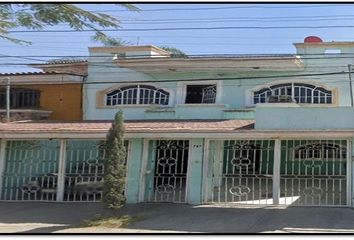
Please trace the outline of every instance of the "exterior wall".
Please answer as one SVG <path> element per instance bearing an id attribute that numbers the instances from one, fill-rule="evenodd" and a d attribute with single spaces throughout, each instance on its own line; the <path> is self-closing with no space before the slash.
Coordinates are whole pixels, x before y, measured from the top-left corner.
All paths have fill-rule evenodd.
<path id="1" fill-rule="evenodd" d="M 88 181 L 86 172 L 82 172 L 84 168 L 78 168 L 78 165 L 83 166 L 90 165 L 90 168 L 85 168 L 91 175 L 102 174 L 102 165 L 104 157 L 104 151 L 98 146 L 102 143 L 98 140 L 74 140 L 45 139 L 38 141 L 21 140 L 19 141 L 3 141 L 0 150 L 0 171 L 3 178 L 0 178 L 0 186 L 1 200 L 13 200 L 54 201 L 97 201 L 101 198 L 72 197 L 71 188 L 75 186 L 70 184 L 83 182 L 85 183 L 101 180 L 94 176 Z M 229 162 L 224 153 L 224 140 L 209 140 L 205 138 L 192 138 L 190 144 L 187 178 L 187 203 L 195 205 L 210 202 L 207 198 L 207 191 L 217 186 L 218 182 L 213 177 L 220 178 L 222 166 Z M 129 141 L 127 164 L 126 192 L 127 203 L 144 202 L 147 189 L 145 179 L 154 172 L 153 167 L 154 151 L 148 139 L 136 138 Z M 274 140 L 257 140 L 263 142 L 264 146 L 270 147 L 271 151 L 267 149 L 262 150 L 262 160 L 269 159 L 269 163 L 262 162 L 261 174 L 272 174 L 277 157 L 275 153 L 278 151 L 279 174 L 286 172 L 283 163 L 286 155 L 284 151 L 294 146 L 299 146 L 306 141 L 294 140 L 290 146 L 282 140 L 282 145 L 274 145 Z M 31 194 L 23 194 L 21 188 L 27 184 L 30 188 Z M 40 180 L 47 179 L 46 183 L 51 185 L 37 185 L 33 183 Z M 47 191 L 41 193 L 34 188 L 34 186 Z M 353 183 L 352 174 L 348 172 L 348 177 Z M 347 146 L 351 147 L 354 141 L 350 141 Z M 353 148 L 348 150 L 354 155 Z M 50 184 L 54 181 L 58 186 Z M 339 170 L 338 166 L 332 169 Z M 275 173 L 273 177 L 275 179 L 277 175 Z M 354 193 L 349 191 L 348 195 Z M 341 141 L 333 140 L 339 143 Z"/>
<path id="2" fill-rule="evenodd" d="M 82 120 L 82 83 L 78 84 L 54 84 L 32 85 L 27 85 L 23 87 L 41 91 L 40 96 L 40 108 L 43 110 L 48 110 L 53 112 L 49 115 L 49 119 L 54 120 L 70 120 L 74 121 L 78 120 Z"/>
<path id="3" fill-rule="evenodd" d="M 187 119 L 208 118 L 212 119 L 229 118 L 251 119 L 254 118 L 253 114 L 230 114 L 230 110 L 244 110 L 251 109 L 255 107 L 252 103 L 252 92 L 262 86 L 267 86 L 275 84 L 293 82 L 302 82 L 326 87 L 334 91 L 335 95 L 334 99 L 336 103 L 330 106 L 350 106 L 350 96 L 348 79 L 348 75 L 341 73 L 333 75 L 290 77 L 286 76 L 319 73 L 339 72 L 347 70 L 346 65 L 342 61 L 351 62 L 351 59 L 340 59 L 328 56 L 323 59 L 311 59 L 305 60 L 306 64 L 304 71 L 256 71 L 251 72 L 243 71 L 225 72 L 221 78 L 219 74 L 220 70 L 188 73 L 172 72 L 163 72 L 146 74 L 125 68 L 120 67 L 112 60 L 114 53 L 96 52 L 91 52 L 88 68 L 88 77 L 87 82 L 105 82 L 101 84 L 87 84 L 84 88 L 86 105 L 84 119 L 91 120 L 107 120 L 112 119 L 114 115 L 119 109 L 123 110 L 126 119 Z M 108 89 L 112 89 L 145 81 L 153 81 L 150 83 L 144 83 L 162 88 L 170 92 L 170 102 L 168 106 L 163 106 L 159 107 L 153 106 L 135 105 L 131 106 L 125 105 L 104 107 L 104 96 L 103 92 Z M 219 96 L 216 104 L 184 104 L 184 84 L 196 84 L 199 82 L 193 81 L 189 81 L 189 79 L 208 79 L 212 82 L 218 83 L 218 88 Z M 97 61 L 106 62 L 103 66 L 98 66 Z M 269 76 L 284 76 L 280 77 L 269 78 Z M 303 105 L 304 109 L 310 105 Z M 258 78 L 263 75 L 265 78 Z M 173 80 L 169 82 L 163 80 Z M 107 58 L 101 57 L 107 55 Z"/>
<path id="4" fill-rule="evenodd" d="M 294 107 L 286 106 L 264 107 L 258 106 L 255 113 L 256 119 L 255 129 L 259 129 L 354 129 L 354 108 L 348 107 L 342 107 L 330 108 L 322 107 L 304 108 L 295 106 Z"/>

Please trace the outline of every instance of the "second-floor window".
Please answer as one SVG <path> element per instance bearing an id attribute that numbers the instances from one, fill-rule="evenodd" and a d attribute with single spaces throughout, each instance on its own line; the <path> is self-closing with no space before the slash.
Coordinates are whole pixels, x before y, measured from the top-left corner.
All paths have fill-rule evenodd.
<path id="1" fill-rule="evenodd" d="M 214 104 L 216 101 L 216 97 L 217 89 L 216 91 L 216 86 L 215 84 L 213 85 L 187 85 L 186 88 L 186 98 L 185 103 L 188 104 Z"/>
<path id="2" fill-rule="evenodd" d="M 159 89 L 153 86 L 145 85 L 132 85 L 130 86 L 126 86 L 112 91 L 106 94 L 106 106 L 125 105 L 140 105 L 149 104 L 168 105 L 169 101 L 169 94 L 166 90 Z"/>
<path id="3" fill-rule="evenodd" d="M 40 106 L 40 91 L 38 90 L 27 89 L 21 88 L 13 88 L 11 89 L 10 90 L 10 108 L 39 108 Z M 6 106 L 6 89 L 1 89 L 0 92 L 0 108 L 5 108 Z"/>
<path id="4" fill-rule="evenodd" d="M 285 84 L 279 84 L 268 87 L 254 92 L 253 100 L 254 104 L 261 103 L 266 103 L 275 96 L 287 97 L 289 99 L 298 103 L 317 104 L 332 104 L 333 102 L 332 96 L 332 92 L 323 88 L 308 84 L 300 83 L 289 83 Z"/>

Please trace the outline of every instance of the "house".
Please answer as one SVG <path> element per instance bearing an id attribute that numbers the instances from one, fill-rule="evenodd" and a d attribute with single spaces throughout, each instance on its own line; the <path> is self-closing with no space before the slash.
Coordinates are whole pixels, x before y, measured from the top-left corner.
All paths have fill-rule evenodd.
<path id="1" fill-rule="evenodd" d="M 170 53 L 154 46 L 102 47 L 89 48 L 90 56 L 87 62 L 87 77 L 83 86 L 83 122 L 43 122 L 9 123 L 0 125 L 0 172 L 1 200 L 81 201 L 95 201 L 101 198 L 104 151 L 101 147 L 115 113 L 120 109 L 124 112 L 126 130 L 127 164 L 126 195 L 128 203 L 147 202 L 166 202 L 196 204 L 209 204 L 216 203 L 269 205 L 276 204 L 306 206 L 352 206 L 352 167 L 354 124 L 352 120 L 354 113 L 349 69 L 354 60 L 354 42 L 323 42 L 319 37 L 306 37 L 303 43 L 294 43 L 297 52 L 293 55 L 267 55 L 203 56 L 183 58 L 172 58 Z"/>
<path id="2" fill-rule="evenodd" d="M 82 83 L 84 79 L 84 75 L 80 75 L 76 73 L 67 73 L 55 71 L 48 71 L 44 72 L 33 72 L 21 73 L 1 74 L 0 77 L 2 80 L 0 91 L 0 121 L 6 122 L 6 84 L 9 79 L 10 91 L 10 117 L 11 121 L 28 120 L 69 120 L 73 121 L 78 120 L 82 120 Z"/>

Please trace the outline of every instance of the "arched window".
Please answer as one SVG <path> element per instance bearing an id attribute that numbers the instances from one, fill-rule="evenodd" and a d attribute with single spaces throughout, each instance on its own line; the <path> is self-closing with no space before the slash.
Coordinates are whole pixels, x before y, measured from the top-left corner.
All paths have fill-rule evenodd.
<path id="1" fill-rule="evenodd" d="M 149 104 L 168 105 L 169 99 L 169 92 L 157 88 L 153 86 L 145 85 L 130 85 L 132 86 L 121 87 L 123 88 L 116 89 L 106 94 L 106 106 L 125 105 L 134 105 Z"/>
<path id="2" fill-rule="evenodd" d="M 39 108 L 40 106 L 40 92 L 39 90 L 35 90 L 22 88 L 12 88 L 10 91 L 10 108 Z M 5 109 L 6 105 L 6 89 L 1 89 L 0 92 L 0 107 Z"/>
<path id="3" fill-rule="evenodd" d="M 264 103 L 268 102 L 271 96 L 289 96 L 294 101 L 298 103 L 317 104 L 332 104 L 333 99 L 332 98 L 332 92 L 323 88 L 308 84 L 300 83 L 288 83 L 284 84 L 279 84 L 264 88 L 260 90 L 254 92 L 253 99 L 254 104 L 260 103 Z"/>

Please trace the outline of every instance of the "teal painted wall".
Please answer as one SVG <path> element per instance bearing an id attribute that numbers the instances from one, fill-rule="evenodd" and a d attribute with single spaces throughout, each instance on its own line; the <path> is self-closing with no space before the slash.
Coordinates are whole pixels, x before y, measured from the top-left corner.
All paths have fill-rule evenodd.
<path id="1" fill-rule="evenodd" d="M 256 120 L 255 128 L 258 129 L 354 129 L 354 108 L 348 107 L 338 107 L 334 108 L 320 107 L 305 108 L 297 107 L 280 107 L 280 105 L 276 107 L 257 107 L 255 112 Z"/>
<path id="2" fill-rule="evenodd" d="M 140 181 L 140 174 L 142 161 L 143 147 L 143 139 L 132 139 L 130 143 L 131 143 L 130 151 L 130 155 L 128 158 L 127 164 L 126 193 L 126 202 L 129 203 L 136 203 L 139 201 Z"/>

